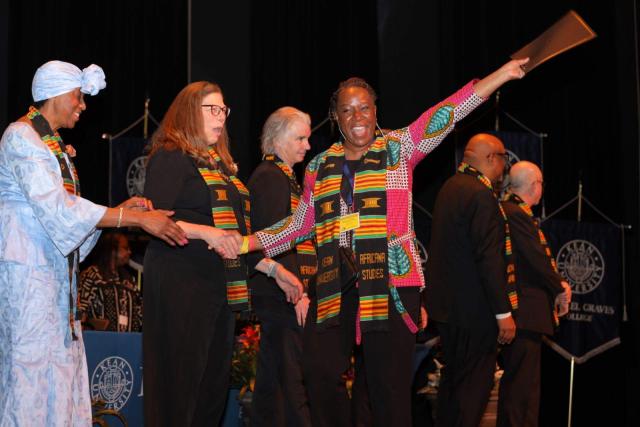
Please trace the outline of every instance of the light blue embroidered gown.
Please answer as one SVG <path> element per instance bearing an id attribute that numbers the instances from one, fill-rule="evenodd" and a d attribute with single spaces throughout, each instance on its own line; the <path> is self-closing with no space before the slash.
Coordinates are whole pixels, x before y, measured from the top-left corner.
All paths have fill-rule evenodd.
<path id="1" fill-rule="evenodd" d="M 92 249 L 100 233 L 94 228 L 104 214 L 106 208 L 68 193 L 64 188 L 58 161 L 33 129 L 27 123 L 15 122 L 8 127 L 0 142 L 0 427 L 17 426 L 89 426 L 91 422 L 90 394 L 86 361 L 79 322 L 75 322 L 79 341 L 72 341 L 69 322 L 69 276 L 67 255 L 79 248 L 81 259 Z M 78 284 L 73 283 L 74 299 Z"/>

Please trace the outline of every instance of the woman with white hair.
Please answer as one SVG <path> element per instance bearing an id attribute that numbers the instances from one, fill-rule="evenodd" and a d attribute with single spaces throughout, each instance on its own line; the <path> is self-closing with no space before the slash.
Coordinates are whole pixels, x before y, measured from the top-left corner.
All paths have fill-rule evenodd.
<path id="1" fill-rule="evenodd" d="M 168 218 L 172 212 L 149 210 L 153 207 L 143 198 L 134 198 L 115 208 L 100 206 L 80 197 L 80 186 L 75 168 L 57 131 L 61 128 L 73 128 L 86 108 L 84 94 L 95 95 L 106 86 L 104 71 L 94 63 L 83 70 L 67 62 L 49 61 L 37 70 L 32 83 L 33 104 L 26 115 L 9 125 L 0 142 L 0 426 L 86 426 L 91 424 L 91 405 L 88 376 L 80 325 L 77 315 L 77 269 L 79 263 L 93 247 L 99 235 L 98 227 L 138 226 L 172 244 L 185 244 L 186 238 L 183 231 Z"/>
<path id="2" fill-rule="evenodd" d="M 252 405 L 252 426 L 310 426 L 309 406 L 302 378 L 302 328 L 305 322 L 309 299 L 306 293 L 295 305 L 287 303 L 285 296 L 271 276 L 257 273 L 251 279 L 250 283 L 253 308 L 261 322 L 261 338 L 257 366 L 257 373 Z M 260 230 L 292 214 L 297 206 L 302 192 L 292 169 L 294 165 L 303 161 L 306 153 L 309 149 L 310 119 L 308 115 L 292 107 L 282 107 L 270 115 L 264 125 L 260 143 L 265 160 L 253 172 L 248 184 L 250 190 L 252 208 L 251 219 L 254 229 Z M 280 264 L 298 276 L 306 289 L 316 270 L 315 248 L 311 239 L 300 243 L 293 249 L 265 262 L 271 262 L 268 272 L 276 270 Z M 253 255 L 255 262 L 263 256 Z"/>

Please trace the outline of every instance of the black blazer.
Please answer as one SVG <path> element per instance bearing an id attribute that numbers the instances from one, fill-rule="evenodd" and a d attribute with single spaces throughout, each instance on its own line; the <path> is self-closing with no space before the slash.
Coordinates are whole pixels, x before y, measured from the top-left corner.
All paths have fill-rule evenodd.
<path id="1" fill-rule="evenodd" d="M 519 301 L 519 309 L 515 312 L 516 328 L 548 334 L 552 334 L 554 329 L 553 318 L 553 306 L 556 296 L 564 291 L 560 283 L 564 279 L 554 271 L 539 239 L 538 228 L 533 219 L 523 211 L 517 204 L 506 201 L 503 205 L 509 220 L 516 272 L 516 278 Z"/>
<path id="2" fill-rule="evenodd" d="M 253 172 L 247 184 L 251 197 L 251 222 L 252 232 L 257 232 L 291 215 L 290 203 L 291 191 L 289 179 L 273 162 L 263 161 Z M 265 275 L 254 270 L 249 281 L 249 285 L 252 295 L 271 296 L 283 301 L 287 301 L 285 295 L 277 285 L 274 279 L 270 279 Z M 294 249 L 273 258 L 280 263 L 288 270 L 297 275 L 299 274 L 299 268 L 297 260 L 297 254 Z M 255 266 L 264 256 L 261 251 L 249 255 L 249 266 Z"/>
<path id="3" fill-rule="evenodd" d="M 458 173 L 446 181 L 437 197 L 433 214 L 432 231 L 426 273 L 425 303 L 431 319 L 467 328 L 497 328 L 495 314 L 511 312 L 511 308 L 506 289 L 506 267 L 504 257 L 504 221 L 500 213 L 497 200 L 485 186 L 473 176 Z"/>

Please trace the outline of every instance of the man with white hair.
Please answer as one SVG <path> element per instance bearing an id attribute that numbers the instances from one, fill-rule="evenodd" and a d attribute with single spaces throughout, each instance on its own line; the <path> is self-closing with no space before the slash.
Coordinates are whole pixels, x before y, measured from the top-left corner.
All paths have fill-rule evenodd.
<path id="1" fill-rule="evenodd" d="M 552 335 L 557 318 L 567 313 L 571 295 L 570 285 L 558 274 L 554 258 L 538 223 L 534 218 L 531 208 L 539 203 L 543 190 L 543 177 L 541 171 L 535 164 L 525 161 L 521 161 L 514 164 L 509 172 L 510 186 L 503 205 L 508 218 L 513 248 L 519 308 L 514 313 L 516 325 L 516 336 L 512 343 L 503 347 L 501 353 L 504 371 L 500 384 L 498 418 L 497 426 L 534 427 L 538 425 L 540 386 L 540 363 L 541 341 L 543 334 Z"/>

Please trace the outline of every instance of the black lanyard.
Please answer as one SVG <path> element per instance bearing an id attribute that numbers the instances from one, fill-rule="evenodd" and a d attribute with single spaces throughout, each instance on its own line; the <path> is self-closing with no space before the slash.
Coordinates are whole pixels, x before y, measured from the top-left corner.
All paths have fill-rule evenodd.
<path id="1" fill-rule="evenodd" d="M 351 208 L 353 205 L 354 185 L 355 179 L 355 175 L 359 162 L 350 162 L 345 159 L 342 167 L 343 171 L 343 177 L 341 183 L 341 195 L 347 206 Z M 353 169 L 349 166 L 353 164 Z"/>

